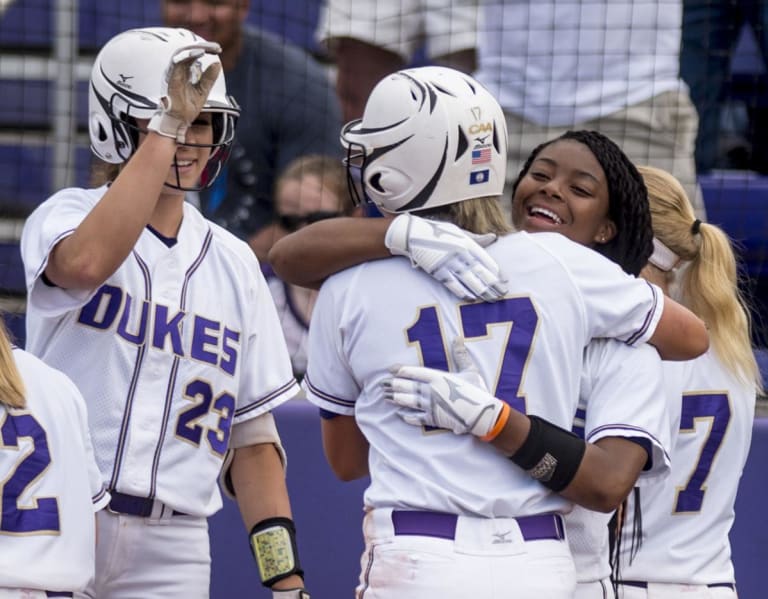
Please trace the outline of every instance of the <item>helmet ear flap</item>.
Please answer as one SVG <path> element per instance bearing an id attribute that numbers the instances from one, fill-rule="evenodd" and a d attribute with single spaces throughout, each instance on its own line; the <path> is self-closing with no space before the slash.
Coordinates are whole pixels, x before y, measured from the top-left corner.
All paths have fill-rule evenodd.
<path id="1" fill-rule="evenodd" d="M 92 112 L 89 121 L 89 132 L 92 149 L 97 156 L 108 163 L 117 164 L 122 163 L 130 157 L 136 144 L 127 126 L 123 123 L 112 120 L 102 113 Z"/>

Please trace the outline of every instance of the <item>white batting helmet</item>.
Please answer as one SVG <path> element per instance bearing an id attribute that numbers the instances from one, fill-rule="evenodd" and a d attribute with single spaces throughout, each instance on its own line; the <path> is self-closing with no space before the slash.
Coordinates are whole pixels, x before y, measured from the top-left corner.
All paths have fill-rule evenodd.
<path id="1" fill-rule="evenodd" d="M 502 195 L 505 178 L 507 138 L 505 117 L 499 103 L 482 85 L 464 73 L 445 67 L 428 66 L 400 71 L 385 78 L 377 84 L 367 101 L 363 117 L 342 127 L 341 141 L 347 152 L 347 169 L 359 166 L 364 192 L 368 199 L 387 212 L 398 213 L 422 210 L 478 197 Z"/>
<path id="2" fill-rule="evenodd" d="M 89 132 L 92 152 L 102 160 L 114 164 L 125 162 L 135 152 L 138 140 L 138 130 L 135 119 L 150 119 L 159 108 L 161 99 L 167 92 L 166 71 L 175 52 L 190 45 L 204 41 L 189 30 L 179 28 L 150 27 L 125 31 L 109 40 L 98 53 L 92 68 L 89 91 Z M 212 113 L 214 137 L 211 156 L 201 178 L 200 189 L 210 186 L 220 171 L 233 139 L 236 122 L 240 109 L 232 97 L 227 95 L 224 76 L 221 72 L 211 90 L 202 111 Z M 201 72 L 213 63 L 220 62 L 218 55 L 206 53 L 199 58 L 194 68 Z"/>

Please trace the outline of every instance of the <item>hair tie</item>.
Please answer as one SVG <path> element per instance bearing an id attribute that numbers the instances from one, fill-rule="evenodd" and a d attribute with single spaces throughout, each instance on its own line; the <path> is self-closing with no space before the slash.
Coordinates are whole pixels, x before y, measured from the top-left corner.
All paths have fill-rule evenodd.
<path id="1" fill-rule="evenodd" d="M 691 231 L 693 235 L 695 235 L 699 234 L 700 230 L 700 226 L 702 223 L 702 221 L 696 218 L 691 227 Z"/>

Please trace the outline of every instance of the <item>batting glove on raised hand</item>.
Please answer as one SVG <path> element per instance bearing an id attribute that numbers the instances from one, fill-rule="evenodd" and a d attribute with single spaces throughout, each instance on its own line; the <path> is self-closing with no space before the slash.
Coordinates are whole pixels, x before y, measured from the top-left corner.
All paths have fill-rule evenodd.
<path id="1" fill-rule="evenodd" d="M 221 48 L 216 42 L 200 42 L 180 49 L 175 52 L 166 72 L 167 94 L 161 98 L 161 106 L 149 122 L 148 129 L 167 137 L 175 138 L 178 143 L 184 143 L 189 125 L 195 120 L 202 109 L 213 86 L 220 72 L 221 67 L 219 63 L 210 64 L 202 73 L 197 59 L 207 53 L 220 54 Z"/>
<path id="2" fill-rule="evenodd" d="M 450 222 L 429 220 L 409 214 L 401 214 L 392 220 L 385 237 L 385 244 L 393 255 L 409 256 L 412 266 L 420 268 L 447 287 L 453 294 L 462 299 L 493 301 L 503 298 L 507 291 L 506 281 L 501 278 L 499 266 L 483 248 L 495 241 L 497 237 L 494 233 L 478 235 L 463 230 Z"/>
<path id="3" fill-rule="evenodd" d="M 402 366 L 392 368 L 393 376 L 382 383 L 386 398 L 399 406 L 397 413 L 407 423 L 448 429 L 457 434 L 470 433 L 489 442 L 498 434 L 496 425 L 502 415 L 509 407 L 490 393 L 464 346 L 462 340 L 458 339 L 454 343 L 453 349 L 454 359 L 459 372 L 453 373 L 422 367 Z"/>

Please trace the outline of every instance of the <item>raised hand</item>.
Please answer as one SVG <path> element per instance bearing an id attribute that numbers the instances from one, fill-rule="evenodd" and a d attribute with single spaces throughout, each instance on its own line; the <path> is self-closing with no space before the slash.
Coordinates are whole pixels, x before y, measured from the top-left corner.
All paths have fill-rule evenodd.
<path id="1" fill-rule="evenodd" d="M 386 234 L 385 243 L 392 254 L 408 256 L 413 266 L 420 268 L 447 287 L 452 293 L 461 299 L 495 301 L 504 297 L 507 290 L 506 282 L 502 279 L 498 265 L 483 248 L 497 239 L 495 234 L 476 235 L 463 230 L 451 223 L 426 219 L 410 214 L 401 214 L 393 220 Z"/>
<path id="2" fill-rule="evenodd" d="M 198 59 L 206 53 L 217 54 L 221 52 L 219 44 L 212 42 L 200 42 L 180 49 L 174 54 L 166 72 L 167 91 L 156 114 L 150 120 L 148 129 L 168 137 L 176 139 L 178 143 L 184 143 L 187 129 L 200 113 L 221 70 L 220 62 L 211 64 L 202 72 Z"/>

